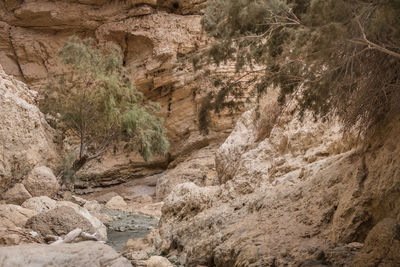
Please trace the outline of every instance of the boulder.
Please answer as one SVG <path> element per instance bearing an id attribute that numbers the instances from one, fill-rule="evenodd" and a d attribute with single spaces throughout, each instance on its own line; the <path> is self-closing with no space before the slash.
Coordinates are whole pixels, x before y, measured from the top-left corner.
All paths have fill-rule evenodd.
<path id="1" fill-rule="evenodd" d="M 67 201 L 60 201 L 56 203 L 58 207 L 64 207 L 64 206 L 72 208 L 77 213 L 82 216 L 87 220 L 89 221 L 95 231 L 95 234 L 98 239 L 99 240 L 106 241 L 107 239 L 107 230 L 105 226 L 102 222 L 102 221 L 95 217 L 96 214 L 92 214 L 86 209 L 74 203 Z"/>
<path id="2" fill-rule="evenodd" d="M 47 196 L 52 198 L 56 195 L 59 190 L 59 185 L 57 179 L 51 170 L 51 169 L 45 166 L 41 166 L 39 167 L 35 167 L 23 181 L 25 187 L 31 195 L 35 197 L 42 196 Z"/>
<path id="3" fill-rule="evenodd" d="M 382 220 L 369 232 L 365 241 L 364 246 L 362 250 L 356 257 L 352 265 L 356 267 L 359 266 L 400 266 L 400 222 L 391 218 L 387 218 Z"/>
<path id="4" fill-rule="evenodd" d="M 43 241 L 37 235 L 37 233 L 27 229 L 16 228 L 12 229 L 5 229 L 0 227 L 0 246 L 10 246 L 29 243 L 40 243 Z M 4 266 L 1 263 L 0 264 L 0 266 Z"/>
<path id="5" fill-rule="evenodd" d="M 60 267 L 81 266 L 104 267 L 130 267 L 132 266 L 129 261 L 121 256 L 109 246 L 98 242 L 87 241 L 83 242 L 70 244 L 62 244 L 54 246 L 51 246 L 39 244 L 28 244 L 16 246 L 4 247 L 0 248 L 0 261 L 3 266 L 23 267 L 28 266 L 56 266 Z"/>
<path id="6" fill-rule="evenodd" d="M 2 204 L 4 205 L 0 205 L 0 227 L 7 228 L 24 227 L 24 226 L 30 217 L 37 215 L 37 212 L 32 210 L 23 208 L 20 206 L 15 205 L 11 204 Z"/>
<path id="7" fill-rule="evenodd" d="M 76 212 L 72 207 L 58 207 L 49 211 L 41 213 L 37 215 L 30 218 L 24 226 L 42 234 L 43 236 L 52 235 L 62 236 L 67 234 L 73 230 L 79 228 L 86 232 L 94 234 L 95 230 L 91 224 L 86 218 Z"/>
<path id="8" fill-rule="evenodd" d="M 147 265 L 147 267 L 173 267 L 173 266 L 170 261 L 166 258 L 161 256 L 152 256 L 146 261 Z"/>
<path id="9" fill-rule="evenodd" d="M 33 210 L 39 213 L 45 212 L 50 210 L 56 208 L 57 205 L 55 200 L 48 198 L 50 197 L 45 196 L 41 196 L 39 197 L 34 197 L 27 200 L 21 205 L 22 207 Z"/>
<path id="10" fill-rule="evenodd" d="M 6 191 L 6 193 L 1 197 L 7 202 L 5 203 L 11 204 L 20 205 L 26 200 L 32 197 L 30 193 L 26 190 L 23 184 L 19 183 L 18 183 L 13 186 L 13 187 Z"/>
<path id="11" fill-rule="evenodd" d="M 103 223 L 107 223 L 111 221 L 112 221 L 112 217 L 109 215 L 105 213 L 101 212 L 102 206 L 101 204 L 100 204 L 95 200 L 91 201 L 88 201 L 84 204 L 83 208 L 87 209 L 90 213 L 90 214 L 94 216 Z"/>
<path id="12" fill-rule="evenodd" d="M 16 245 L 20 244 L 21 240 L 20 236 L 18 234 L 14 233 L 2 234 L 1 231 L 0 232 L 1 235 L 0 240 L 0 245 L 10 246 L 12 245 Z"/>
<path id="13" fill-rule="evenodd" d="M 117 196 L 113 197 L 107 202 L 105 206 L 109 209 L 120 210 L 125 210 L 127 208 L 127 204 L 121 196 Z"/>
<path id="14" fill-rule="evenodd" d="M 102 206 L 95 200 L 91 201 L 86 201 L 86 203 L 82 206 L 85 208 L 91 213 L 100 213 Z"/>

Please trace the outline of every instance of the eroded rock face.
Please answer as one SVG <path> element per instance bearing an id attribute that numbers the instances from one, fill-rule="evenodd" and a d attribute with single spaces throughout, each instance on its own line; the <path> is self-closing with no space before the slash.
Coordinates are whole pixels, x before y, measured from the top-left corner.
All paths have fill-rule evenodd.
<path id="1" fill-rule="evenodd" d="M 0 146 L 0 152 L 2 155 L 0 162 L 0 193 L 11 187 L 17 182 L 21 181 L 23 177 L 29 173 L 33 167 L 43 164 L 51 166 L 56 162 L 57 156 L 55 147 L 52 141 L 53 139 L 52 130 L 45 120 L 43 115 L 36 106 L 36 101 L 37 93 L 31 90 L 23 83 L 12 77 L 7 75 L 0 65 L 0 139 L 2 143 Z"/>
<path id="2" fill-rule="evenodd" d="M 77 186 L 84 188 L 117 184 L 135 178 L 160 173 L 167 167 L 169 161 L 179 156 L 206 146 L 212 141 L 218 140 L 222 141 L 229 133 L 237 114 L 231 115 L 226 112 L 212 118 L 216 119 L 210 127 L 210 134 L 206 137 L 199 133 L 197 123 L 197 115 L 202 101 L 209 91 L 216 89 L 211 85 L 198 78 L 192 67 L 192 53 L 206 45 L 206 39 L 202 31 L 199 12 L 205 0 L 183 0 L 171 1 L 167 0 L 97 1 L 88 0 L 78 1 L 41 1 L 14 1 L 0 6 L 0 16 L 4 22 L 0 22 L 0 58 L 7 73 L 15 75 L 41 94 L 45 94 L 45 86 L 48 75 L 56 75 L 66 71 L 55 54 L 70 36 L 91 37 L 100 43 L 110 41 L 120 46 L 124 57 L 124 63 L 130 70 L 131 77 L 136 85 L 149 99 L 159 102 L 161 106 L 160 115 L 165 118 L 165 123 L 172 146 L 169 157 L 157 159 L 145 163 L 137 154 L 125 152 L 123 144 L 101 158 L 101 162 L 93 161 L 78 173 L 83 182 Z M 212 70 L 224 77 L 234 72 L 234 66 Z"/>
<path id="3" fill-rule="evenodd" d="M 127 267 L 132 266 L 129 261 L 118 254 L 117 252 L 107 245 L 97 242 L 88 241 L 72 244 L 63 244 L 55 246 L 51 246 L 38 244 L 30 244 L 17 246 L 5 247 L 0 248 L 0 262 L 5 266 L 25 267 L 26 266 L 61 266 L 65 267 L 74 266 L 119 267 Z"/>
<path id="4" fill-rule="evenodd" d="M 349 150 L 350 145 L 341 137 L 339 125 L 333 121 L 323 124 L 306 119 L 302 123 L 291 116 L 289 109 L 264 141 L 258 142 L 251 136 L 253 124 L 246 123 L 252 114 L 244 114 L 244 118 L 217 153 L 216 160 L 220 185 L 200 187 L 190 182 L 178 185 L 166 199 L 160 224 L 160 235 L 164 241 L 158 247 L 170 257 L 178 256 L 179 261 L 186 266 L 206 265 L 225 266 L 336 266 L 349 265 L 362 247 L 358 242 L 364 242 L 369 230 L 384 217 L 396 217 L 400 212 L 399 204 L 400 172 L 395 162 L 400 159 L 400 147 L 395 141 L 400 131 L 400 122 L 397 118 L 384 131 L 384 136 L 376 137 L 367 151 L 356 148 Z M 372 252 L 368 244 L 375 239 L 371 237 L 363 250 Z M 394 231 L 386 227 L 382 233 Z M 370 257 L 366 255 L 360 262 Z"/>
<path id="5" fill-rule="evenodd" d="M 400 223 L 395 219 L 389 218 L 385 218 L 378 223 L 368 234 L 363 249 L 360 254 L 359 253 L 351 266 L 400 266 Z"/>
<path id="6" fill-rule="evenodd" d="M 201 149 L 184 158 L 180 163 L 179 159 L 169 165 L 175 165 L 174 168 L 169 169 L 161 174 L 158 179 L 156 189 L 156 199 L 161 201 L 168 196 L 168 195 L 176 185 L 186 182 L 192 182 L 199 186 L 213 185 L 217 183 L 217 174 L 215 168 L 214 160 L 218 145 L 214 144 Z"/>

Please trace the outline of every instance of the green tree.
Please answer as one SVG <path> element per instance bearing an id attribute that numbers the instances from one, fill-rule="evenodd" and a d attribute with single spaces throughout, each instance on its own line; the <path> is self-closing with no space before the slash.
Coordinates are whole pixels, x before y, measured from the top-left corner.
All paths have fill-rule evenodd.
<path id="1" fill-rule="evenodd" d="M 214 40 L 203 58 L 202 62 L 195 62 L 199 67 L 212 63 L 218 64 L 232 59 L 235 63 L 238 71 L 256 76 L 254 93 L 259 96 L 271 86 L 280 87 L 280 102 L 284 103 L 288 97 L 297 97 L 301 114 L 308 109 L 313 111 L 316 116 L 325 117 L 329 113 L 336 113 L 349 129 L 357 124 L 364 133 L 379 121 L 388 120 L 400 112 L 400 0 L 210 0 L 207 5 L 203 19 L 204 28 Z M 218 107 L 228 95 L 235 95 L 238 89 L 228 81 L 222 84 L 220 92 L 213 96 L 212 105 L 207 102 L 204 106 Z M 209 118 L 203 113 L 198 119 Z"/>
<path id="2" fill-rule="evenodd" d="M 120 50 L 116 45 L 108 44 L 101 48 L 97 47 L 96 43 L 91 39 L 82 40 L 76 37 L 71 37 L 58 53 L 62 63 L 67 67 L 66 73 L 52 80 L 48 85 L 48 94 L 42 103 L 44 111 L 55 116 L 60 116 L 60 126 L 69 134 L 77 137 L 80 141 L 79 157 L 73 162 L 71 168 L 75 173 L 87 162 L 100 156 L 115 142 L 119 140 L 126 141 L 132 149 L 137 150 L 146 161 L 154 155 L 161 155 L 165 154 L 169 146 L 163 126 L 163 119 L 157 117 L 155 113 L 160 108 L 156 103 L 146 102 L 142 94 L 133 85 L 129 78 L 123 65 Z"/>

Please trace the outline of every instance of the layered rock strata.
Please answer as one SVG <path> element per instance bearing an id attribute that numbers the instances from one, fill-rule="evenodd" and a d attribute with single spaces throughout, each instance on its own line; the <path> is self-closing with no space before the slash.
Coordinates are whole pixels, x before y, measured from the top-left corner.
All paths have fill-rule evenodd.
<path id="1" fill-rule="evenodd" d="M 354 147 L 352 139 L 342 138 L 339 125 L 333 122 L 327 123 L 314 122 L 307 117 L 301 122 L 288 111 L 280 118 L 268 137 L 257 143 L 257 128 L 253 122 L 253 114 L 249 110 L 238 122 L 234 131 L 217 152 L 216 163 L 219 185 L 200 187 L 190 182 L 178 185 L 165 200 L 160 225 L 160 232 L 163 242 L 159 247 L 163 253 L 175 258 L 186 266 L 206 265 L 212 266 L 360 266 L 372 261 L 377 262 L 383 260 L 391 266 L 399 264 L 397 256 L 392 253 L 393 249 L 384 249 L 390 244 L 398 246 L 396 231 L 400 214 L 400 174 L 397 163 L 400 159 L 400 147 L 396 139 L 400 131 L 398 118 L 371 138 L 369 147 Z M 383 251 L 387 251 L 388 258 L 384 260 Z M 361 249 L 365 240 L 365 249 Z"/>
<path id="2" fill-rule="evenodd" d="M 157 159 L 150 163 L 143 162 L 138 155 L 124 150 L 122 144 L 109 154 L 104 156 L 99 162 L 93 162 L 79 173 L 82 181 L 78 187 L 106 186 L 149 174 L 149 169 L 165 169 L 168 162 L 205 146 L 216 139 L 222 141 L 231 131 L 235 115 L 227 113 L 215 116 L 208 136 L 204 137 L 199 133 L 197 125 L 197 116 L 202 99 L 214 88 L 210 83 L 199 78 L 192 66 L 192 55 L 207 44 L 207 40 L 202 32 L 200 11 L 205 0 L 183 0 L 171 1 L 167 0 L 111 1 L 41 1 L 27 0 L 23 1 L 5 1 L 0 4 L 0 58 L 6 73 L 14 75 L 42 94 L 46 94 L 45 85 L 49 75 L 58 75 L 66 71 L 55 54 L 70 35 L 76 35 L 83 38 L 91 37 L 100 43 L 110 41 L 121 47 L 125 64 L 130 70 L 131 77 L 137 86 L 148 98 L 161 104 L 160 115 L 165 118 L 165 124 L 171 144 L 170 154 L 167 158 Z M 226 66 L 212 71 L 216 74 L 225 77 L 234 74 L 234 67 Z M 106 170 L 101 166 L 107 162 Z"/>

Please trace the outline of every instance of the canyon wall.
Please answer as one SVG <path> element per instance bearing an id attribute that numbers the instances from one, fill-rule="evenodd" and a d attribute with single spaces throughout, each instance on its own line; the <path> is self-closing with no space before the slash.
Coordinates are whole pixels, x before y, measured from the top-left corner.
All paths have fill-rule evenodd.
<path id="1" fill-rule="evenodd" d="M 397 232 L 400 228 L 400 175 L 398 164 L 400 157 L 400 146 L 396 140 L 400 132 L 398 118 L 374 134 L 369 145 L 357 145 L 354 138 L 343 138 L 340 125 L 333 120 L 329 122 L 315 122 L 312 116 L 306 116 L 302 122 L 292 114 L 290 106 L 265 139 L 257 141 L 258 130 L 253 111 L 245 112 L 231 134 L 217 152 L 215 159 L 218 182 L 211 185 L 201 187 L 189 181 L 176 186 L 165 200 L 160 225 L 161 242 L 158 247 L 163 253 L 187 266 L 345 266 L 399 266 L 400 259 L 394 251 L 400 244 Z"/>
<path id="2" fill-rule="evenodd" d="M 137 154 L 124 151 L 123 146 L 119 147 L 98 161 L 89 163 L 79 174 L 83 182 L 79 185 L 83 187 L 89 186 L 108 185 L 165 169 L 169 162 L 215 142 L 222 142 L 231 131 L 236 115 L 225 113 L 215 116 L 208 136 L 203 136 L 198 132 L 197 117 L 200 104 L 204 96 L 214 88 L 210 84 L 199 78 L 192 66 L 192 54 L 206 45 L 207 40 L 202 32 L 200 10 L 205 0 L 143 0 L 115 1 L 66 0 L 60 1 L 7 0 L 0 3 L 0 61 L 6 73 L 14 76 L 42 95 L 46 93 L 45 85 L 49 76 L 58 75 L 66 71 L 60 63 L 56 53 L 70 35 L 76 35 L 83 38 L 91 37 L 100 43 L 111 41 L 121 47 L 125 64 L 135 84 L 148 98 L 161 104 L 160 116 L 164 117 L 171 146 L 170 153 L 167 158 L 156 159 L 149 163 L 143 162 Z M 225 76 L 234 72 L 232 67 L 228 66 L 214 71 Z M 149 168 L 159 170 L 149 172 Z"/>
<path id="3" fill-rule="evenodd" d="M 4 191 L 16 183 L 21 182 L 34 167 L 45 165 L 53 167 L 57 164 L 58 158 L 55 144 L 53 143 L 55 131 L 47 124 L 44 116 L 37 107 L 37 92 L 31 90 L 23 83 L 5 73 L 0 64 L 0 143 L 0 194 L 2 195 Z"/>

